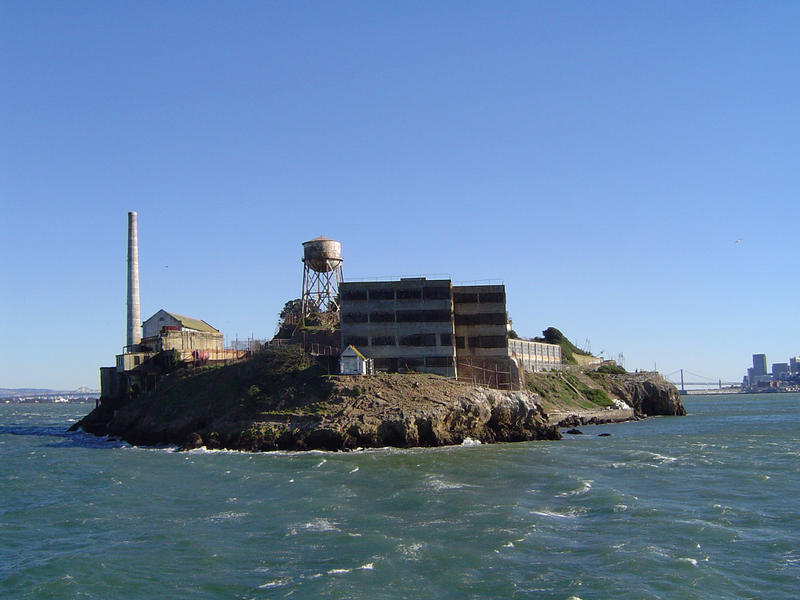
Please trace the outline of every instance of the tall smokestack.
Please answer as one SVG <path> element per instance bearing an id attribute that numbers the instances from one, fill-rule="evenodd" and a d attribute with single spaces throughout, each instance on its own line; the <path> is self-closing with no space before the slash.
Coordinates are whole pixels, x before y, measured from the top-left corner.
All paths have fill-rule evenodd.
<path id="1" fill-rule="evenodd" d="M 138 260 L 138 237 L 137 212 L 128 212 L 128 239 L 127 262 L 127 337 L 126 352 L 133 352 L 133 347 L 141 343 L 141 327 Z"/>

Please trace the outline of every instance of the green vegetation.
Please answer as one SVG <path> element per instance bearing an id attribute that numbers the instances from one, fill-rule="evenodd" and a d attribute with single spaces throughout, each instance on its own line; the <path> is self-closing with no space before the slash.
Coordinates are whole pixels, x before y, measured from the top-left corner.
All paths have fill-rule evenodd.
<path id="1" fill-rule="evenodd" d="M 596 372 L 601 374 L 622 375 L 627 373 L 626 369 L 619 365 L 611 365 L 605 364 L 597 368 Z"/>
<path id="2" fill-rule="evenodd" d="M 585 374 L 554 372 L 525 373 L 526 388 L 530 391 L 539 395 L 548 410 L 560 410 L 570 408 L 579 408 L 590 410 L 614 405 L 606 390 L 602 389 L 602 383 L 594 380 Z"/>
<path id="3" fill-rule="evenodd" d="M 324 408 L 315 404 L 325 400 L 330 386 L 326 371 L 298 346 L 288 345 L 266 350 L 247 360 L 224 366 L 208 367 L 191 371 L 179 370 L 164 379 L 156 392 L 142 398 L 141 402 L 149 403 L 153 414 L 161 418 L 191 418 L 206 423 L 222 418 L 233 421 L 242 418 L 252 418 L 253 414 L 281 412 L 288 414 L 318 413 Z"/>
<path id="4" fill-rule="evenodd" d="M 560 330 L 554 327 L 549 327 L 542 332 L 542 337 L 533 338 L 536 341 L 559 345 L 562 353 L 562 361 L 566 364 L 576 364 L 577 362 L 574 357 L 575 354 L 586 356 L 591 356 L 591 354 L 578 348 L 567 339 Z"/>
<path id="5" fill-rule="evenodd" d="M 591 402 L 599 406 L 605 407 L 606 406 L 613 406 L 613 403 L 605 391 L 601 389 L 588 388 L 583 390 L 582 391 L 583 395 Z"/>
<path id="6" fill-rule="evenodd" d="M 321 312 L 312 308 L 309 315 L 303 318 L 302 309 L 302 303 L 301 298 L 287 301 L 279 314 L 278 331 L 274 337 L 281 339 L 289 339 L 293 337 L 298 330 L 319 331 L 329 331 L 338 328 L 339 324 L 339 312 Z"/>

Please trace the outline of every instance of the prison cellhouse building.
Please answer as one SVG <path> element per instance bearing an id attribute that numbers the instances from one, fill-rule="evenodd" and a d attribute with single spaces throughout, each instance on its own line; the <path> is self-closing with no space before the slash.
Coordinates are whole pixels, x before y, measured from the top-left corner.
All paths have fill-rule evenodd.
<path id="1" fill-rule="evenodd" d="M 340 286 L 342 348 L 352 346 L 373 360 L 375 371 L 432 373 L 448 377 L 486 381 L 493 373 L 497 383 L 508 385 L 514 380 L 519 381 L 521 372 L 559 368 L 561 364 L 560 346 L 509 338 L 505 285 L 453 285 L 450 279 L 403 278 L 397 281 L 365 282 L 342 282 Z"/>

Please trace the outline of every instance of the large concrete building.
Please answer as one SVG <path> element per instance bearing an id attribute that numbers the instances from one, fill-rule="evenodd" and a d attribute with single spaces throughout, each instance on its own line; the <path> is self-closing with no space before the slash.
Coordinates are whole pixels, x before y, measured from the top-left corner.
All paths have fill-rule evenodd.
<path id="1" fill-rule="evenodd" d="M 418 371 L 497 385 L 503 387 L 519 381 L 519 371 L 561 367 L 560 346 L 521 341 L 513 346 L 508 338 L 505 285 L 454 286 L 449 279 L 404 278 L 397 281 L 349 282 L 340 283 L 342 347 L 353 346 L 374 361 L 375 370 L 394 372 Z"/>
<path id="2" fill-rule="evenodd" d="M 446 376 L 456 376 L 455 359 L 452 287 L 450 280 L 427 280 L 423 278 L 409 278 L 396 281 L 368 282 L 345 282 L 340 284 L 342 347 L 353 346 L 373 360 L 375 369 L 380 371 L 401 372 L 414 371 L 434 373 Z"/>

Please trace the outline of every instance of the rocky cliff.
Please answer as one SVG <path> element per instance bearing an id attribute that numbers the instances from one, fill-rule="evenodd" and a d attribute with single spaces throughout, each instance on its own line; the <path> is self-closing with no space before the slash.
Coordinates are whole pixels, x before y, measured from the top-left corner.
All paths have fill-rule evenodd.
<path id="1" fill-rule="evenodd" d="M 626 376 L 612 376 L 608 378 L 607 388 L 635 409 L 636 415 L 641 417 L 661 415 L 674 416 L 684 416 L 686 412 L 682 404 L 679 391 L 675 386 L 656 374 L 630 374 Z"/>
<path id="2" fill-rule="evenodd" d="M 571 374 L 551 373 L 531 376 L 526 390 L 513 392 L 493 390 L 430 375 L 412 374 L 379 374 L 365 377 L 333 376 L 298 347 L 292 346 L 264 352 L 249 360 L 225 366 L 191 371 L 178 371 L 162 379 L 156 392 L 137 398 L 103 398 L 100 406 L 73 427 L 99 435 L 110 435 L 138 445 L 172 444 L 188 449 L 201 446 L 255 451 L 324 449 L 333 450 L 388 446 L 403 447 L 459 444 L 469 438 L 483 443 L 561 438 L 558 428 L 549 422 L 546 411 L 612 410 L 614 399 L 620 399 L 634 407 L 637 416 L 685 414 L 676 388 L 662 380 L 631 375 Z"/>
<path id="3" fill-rule="evenodd" d="M 459 444 L 468 438 L 483 442 L 516 441 L 561 438 L 557 428 L 548 425 L 537 397 L 529 392 L 505 392 L 477 387 L 430 375 L 377 374 L 369 377 L 331 376 L 294 346 L 264 353 L 248 361 L 201 372 L 177 372 L 165 378 L 154 394 L 134 399 L 103 399 L 100 406 L 73 427 L 95 434 L 115 436 L 137 445 L 174 444 L 187 448 L 200 446 L 247 450 L 301 450 L 310 449 L 343 450 L 365 447 L 397 446 L 402 447 Z"/>

